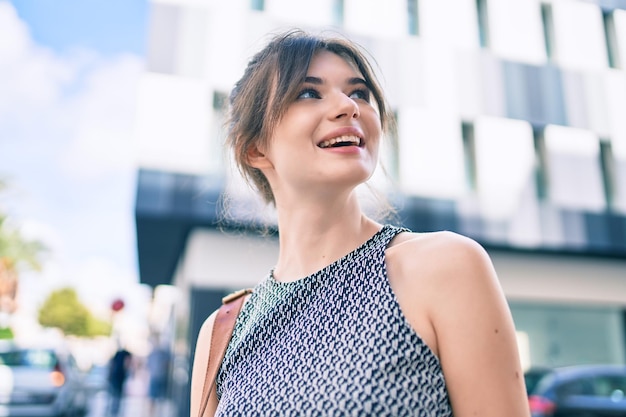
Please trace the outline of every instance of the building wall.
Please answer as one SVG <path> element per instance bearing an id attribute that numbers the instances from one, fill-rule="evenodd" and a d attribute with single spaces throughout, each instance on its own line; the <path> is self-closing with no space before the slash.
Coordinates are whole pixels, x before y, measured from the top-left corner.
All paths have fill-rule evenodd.
<path id="1" fill-rule="evenodd" d="M 370 51 L 398 122 L 398 136 L 385 141 L 382 158 L 401 195 L 422 201 L 436 213 L 439 206 L 454 218 L 455 230 L 487 244 L 513 312 L 525 366 L 597 362 L 626 363 L 624 327 L 626 300 L 626 107 L 626 1 L 544 0 L 385 0 L 250 0 L 153 0 L 147 66 L 139 91 L 136 133 L 139 165 L 143 169 L 198 176 L 223 183 L 232 197 L 235 214 L 247 219 L 273 221 L 236 175 L 222 149 L 225 98 L 253 53 L 275 32 L 292 26 L 347 35 Z M 220 233 L 218 228 L 199 225 L 189 234 L 172 281 L 192 299 L 204 291 L 216 294 L 256 283 L 271 267 L 277 255 L 276 241 L 242 232 L 238 235 Z M 390 182 L 382 175 L 376 175 L 373 184 L 390 191 Z M 195 313 L 180 314 L 182 327 Z M 194 336 L 185 340 L 192 353 Z M 410 218 L 411 224 L 420 225 L 420 219 Z"/>

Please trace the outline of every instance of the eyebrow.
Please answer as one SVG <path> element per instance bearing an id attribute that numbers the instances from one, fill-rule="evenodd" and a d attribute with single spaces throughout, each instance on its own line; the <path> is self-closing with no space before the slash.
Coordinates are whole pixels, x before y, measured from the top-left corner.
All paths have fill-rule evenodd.
<path id="1" fill-rule="evenodd" d="M 353 77 L 348 79 L 348 84 L 351 85 L 363 85 L 369 87 L 369 84 L 363 79 L 359 77 Z M 316 85 L 320 85 L 324 84 L 323 80 L 322 79 L 318 77 L 306 76 L 303 83 L 307 83 Z"/>

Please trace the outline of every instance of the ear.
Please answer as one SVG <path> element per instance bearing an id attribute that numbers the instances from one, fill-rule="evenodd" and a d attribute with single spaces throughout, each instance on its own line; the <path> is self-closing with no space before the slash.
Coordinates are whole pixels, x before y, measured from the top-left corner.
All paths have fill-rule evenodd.
<path id="1" fill-rule="evenodd" d="M 253 145 L 248 148 L 246 152 L 246 156 L 247 162 L 251 167 L 259 169 L 271 168 L 273 165 L 266 155 L 255 145 Z"/>

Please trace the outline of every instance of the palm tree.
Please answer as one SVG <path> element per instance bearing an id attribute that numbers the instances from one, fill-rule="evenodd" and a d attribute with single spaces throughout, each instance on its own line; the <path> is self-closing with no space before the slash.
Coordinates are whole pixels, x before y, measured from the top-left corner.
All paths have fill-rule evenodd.
<path id="1" fill-rule="evenodd" d="M 6 317 L 14 312 L 17 306 L 16 301 L 18 286 L 19 271 L 25 268 L 36 270 L 41 270 L 40 256 L 47 250 L 41 242 L 24 238 L 19 229 L 11 226 L 7 220 L 7 216 L 0 214 L 0 318 Z M 3 327 L 1 321 L 0 327 Z"/>

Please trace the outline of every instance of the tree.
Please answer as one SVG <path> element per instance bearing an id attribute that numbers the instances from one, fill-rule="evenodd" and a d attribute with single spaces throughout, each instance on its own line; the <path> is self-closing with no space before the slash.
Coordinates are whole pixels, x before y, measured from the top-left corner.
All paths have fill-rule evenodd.
<path id="1" fill-rule="evenodd" d="M 41 269 L 40 257 L 47 249 L 40 241 L 25 239 L 20 230 L 16 227 L 11 225 L 6 215 L 0 213 L 0 314 L 10 314 L 14 312 L 16 308 L 16 299 L 18 288 L 19 271 L 26 268 L 37 270 Z"/>
<path id="2" fill-rule="evenodd" d="M 111 329 L 110 323 L 100 320 L 93 316 L 87 307 L 81 303 L 75 290 L 69 287 L 53 291 L 45 301 L 39 311 L 38 318 L 39 323 L 45 327 L 55 327 L 60 329 L 66 335 L 72 335 L 82 337 L 92 337 L 100 335 L 110 335 Z"/>

